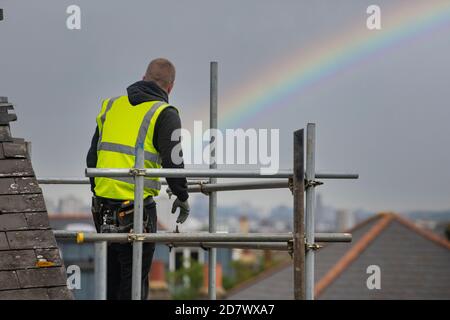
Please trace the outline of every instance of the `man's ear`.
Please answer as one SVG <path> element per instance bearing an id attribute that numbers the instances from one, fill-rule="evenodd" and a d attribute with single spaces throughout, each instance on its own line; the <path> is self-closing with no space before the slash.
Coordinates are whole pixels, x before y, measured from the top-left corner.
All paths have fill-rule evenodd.
<path id="1" fill-rule="evenodd" d="M 169 85 L 167 89 L 167 93 L 170 94 L 173 88 L 174 84 L 173 83 Z"/>

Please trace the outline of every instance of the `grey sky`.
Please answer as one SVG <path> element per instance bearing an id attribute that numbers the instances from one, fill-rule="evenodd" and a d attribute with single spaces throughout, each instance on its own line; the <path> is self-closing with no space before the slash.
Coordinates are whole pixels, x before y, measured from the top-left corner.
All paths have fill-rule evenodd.
<path id="1" fill-rule="evenodd" d="M 141 78 L 149 59 L 161 56 L 170 58 L 177 66 L 177 79 L 171 102 L 181 108 L 183 124 L 191 129 L 194 120 L 207 120 L 209 92 L 209 60 L 219 60 L 220 76 L 220 103 L 236 88 L 252 80 L 252 76 L 278 63 L 292 51 L 313 46 L 327 38 L 331 41 L 353 26 L 365 29 L 366 9 L 373 1 L 264 1 L 258 0 L 230 1 L 24 1 L 0 0 L 0 7 L 4 9 L 5 21 L 0 22 L 0 95 L 6 95 L 16 106 L 19 121 L 12 126 L 14 135 L 32 141 L 34 166 L 38 176 L 83 176 L 85 157 L 95 125 L 95 119 L 101 99 L 124 93 L 126 86 Z M 282 168 L 291 167 L 292 149 L 292 131 L 305 126 L 307 122 L 316 122 L 318 143 L 317 166 L 318 171 L 355 171 L 360 173 L 360 181 L 330 181 L 320 189 L 325 202 L 337 207 L 379 210 L 436 209 L 449 208 L 450 184 L 450 110 L 449 106 L 450 60 L 450 23 L 413 38 L 358 63 L 314 87 L 291 96 L 269 113 L 258 115 L 257 120 L 241 124 L 245 127 L 280 128 Z M 236 201 L 247 201 L 263 208 L 292 201 L 288 190 L 281 191 L 220 193 L 219 203 L 230 204 Z M 66 28 L 66 8 L 71 4 L 80 5 L 82 12 L 82 29 L 71 31 Z M 44 190 L 55 197 L 76 190 L 88 201 L 89 193 L 86 187 L 69 188 L 51 187 Z M 375 1 L 381 6 L 382 17 L 398 6 L 412 6 L 418 1 Z"/>

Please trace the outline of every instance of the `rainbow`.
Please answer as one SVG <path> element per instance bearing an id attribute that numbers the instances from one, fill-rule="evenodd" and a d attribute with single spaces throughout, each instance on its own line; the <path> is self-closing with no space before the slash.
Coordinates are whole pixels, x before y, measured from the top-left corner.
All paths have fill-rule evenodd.
<path id="1" fill-rule="evenodd" d="M 236 127 L 266 113 L 271 108 L 279 109 L 284 100 L 314 85 L 319 85 L 321 81 L 327 79 L 341 71 L 389 48 L 395 47 L 414 37 L 443 26 L 447 26 L 450 21 L 450 0 L 444 1 L 423 1 L 419 3 L 405 2 L 399 7 L 394 10 L 381 8 L 382 30 L 368 30 L 365 26 L 365 19 L 339 37 L 327 38 L 315 45 L 309 46 L 307 50 L 303 48 L 292 54 L 279 60 L 274 64 L 253 77 L 244 84 L 240 84 L 236 89 L 226 95 L 223 101 L 219 100 L 219 127 L 224 128 Z"/>

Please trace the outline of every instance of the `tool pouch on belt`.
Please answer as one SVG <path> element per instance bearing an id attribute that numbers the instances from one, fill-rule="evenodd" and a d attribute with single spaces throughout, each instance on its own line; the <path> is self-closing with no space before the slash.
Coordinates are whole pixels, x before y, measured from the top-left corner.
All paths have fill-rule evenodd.
<path id="1" fill-rule="evenodd" d="M 100 207 L 101 207 L 99 199 L 96 197 L 94 196 L 92 197 L 91 210 L 94 222 L 97 232 L 100 232 L 100 227 L 102 223 L 102 219 L 100 213 Z"/>
<path id="2" fill-rule="evenodd" d="M 121 204 L 121 205 L 118 211 L 117 212 L 117 219 L 116 219 L 118 227 L 124 231 L 119 231 L 122 232 L 130 232 L 133 227 L 134 219 L 134 205 L 133 201 L 126 201 Z M 144 219 L 143 232 L 146 232 L 145 227 L 147 225 L 145 217 L 145 212 L 144 214 Z"/>
<path id="3" fill-rule="evenodd" d="M 92 209 L 96 226 L 98 232 L 103 233 L 128 233 L 132 231 L 134 220 L 134 202 L 129 200 L 125 201 L 103 201 L 93 197 Z M 147 227 L 149 224 L 149 217 L 144 209 L 143 226 L 143 233 L 148 233 Z M 146 200 L 147 204 L 151 201 Z M 149 199 L 151 200 L 153 203 L 153 199 Z"/>

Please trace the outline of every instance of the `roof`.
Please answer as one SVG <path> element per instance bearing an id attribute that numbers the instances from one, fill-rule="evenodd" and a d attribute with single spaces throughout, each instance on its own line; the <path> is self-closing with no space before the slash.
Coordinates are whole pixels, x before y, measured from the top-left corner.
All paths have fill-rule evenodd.
<path id="1" fill-rule="evenodd" d="M 25 140 L 11 137 L 9 122 L 17 119 L 16 115 L 7 112 L 14 108 L 4 97 L 0 97 L 0 299 L 73 299 L 72 294 L 66 285 L 67 278 L 65 268 L 59 253 L 53 233 L 49 225 L 48 217 L 42 193 L 37 182 L 26 147 Z"/>
<path id="2" fill-rule="evenodd" d="M 450 299 L 450 243 L 429 231 L 418 227 L 408 220 L 396 214 L 390 213 L 381 213 L 363 222 L 351 230 L 353 237 L 353 243 L 330 243 L 316 253 L 315 276 L 316 280 L 315 293 L 316 299 Z M 229 292 L 229 299 L 293 299 L 293 277 L 292 262 L 282 268 L 251 283 L 247 283 Z M 368 290 L 366 283 L 368 278 L 367 267 L 372 265 L 380 266 L 381 273 L 381 290 Z"/>

